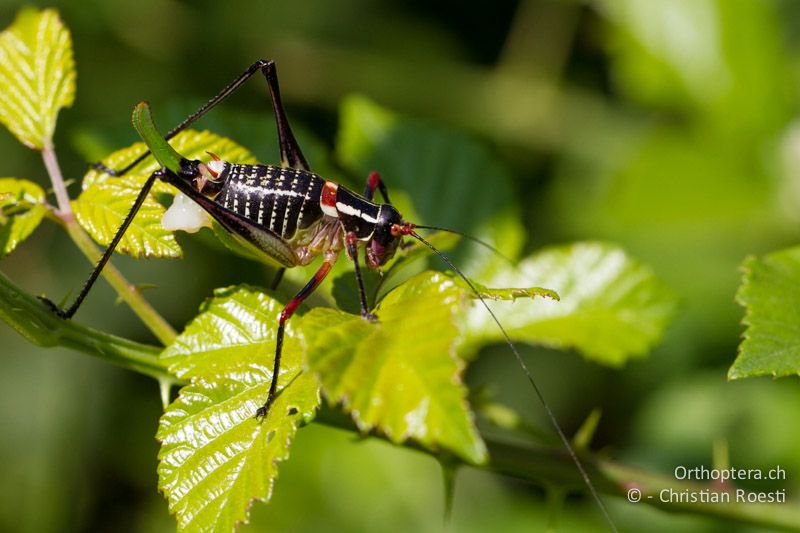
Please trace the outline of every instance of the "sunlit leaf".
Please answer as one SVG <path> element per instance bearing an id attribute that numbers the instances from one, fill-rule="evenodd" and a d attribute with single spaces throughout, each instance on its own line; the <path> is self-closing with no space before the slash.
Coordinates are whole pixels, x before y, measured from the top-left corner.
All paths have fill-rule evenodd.
<path id="1" fill-rule="evenodd" d="M 271 370 L 271 362 L 275 347 L 275 332 L 277 328 L 279 315 L 284 306 L 259 290 L 244 286 L 216 289 L 214 298 L 202 304 L 199 314 L 186 327 L 182 334 L 162 353 L 161 358 L 168 366 L 169 370 L 180 378 L 210 377 L 234 371 L 239 368 L 241 360 L 249 360 L 250 354 L 257 354 L 256 361 L 260 361 Z M 296 338 L 293 325 L 297 317 L 287 323 L 283 357 L 290 360 L 302 361 L 302 346 Z"/>
<path id="2" fill-rule="evenodd" d="M 645 266 L 629 257 L 621 249 L 601 243 L 579 243 L 573 245 L 549 249 L 524 260 L 517 269 L 507 269 L 488 281 L 491 286 L 514 287 L 534 283 L 554 289 L 560 297 L 560 301 L 550 298 L 522 299 L 511 302 L 487 302 L 512 338 L 520 341 L 563 348 L 576 348 L 588 358 L 607 365 L 621 365 L 631 357 L 644 355 L 660 338 L 674 309 L 675 299 L 670 290 Z M 502 339 L 499 329 L 482 306 L 476 304 L 471 310 L 465 331 L 468 345 Z"/>
<path id="3" fill-rule="evenodd" d="M 96 241 L 104 245 L 109 244 L 129 212 L 138 194 L 137 184 L 126 177 L 105 183 L 93 185 L 83 191 L 79 198 L 72 203 L 77 220 Z M 165 210 L 152 196 L 148 196 L 117 247 L 118 252 L 147 257 L 180 257 L 181 251 L 171 232 L 164 229 L 160 223 Z"/>
<path id="4" fill-rule="evenodd" d="M 44 191 L 36 184 L 30 181 L 11 178 L 0 178 L 0 257 L 9 254 L 16 246 L 30 235 L 38 226 L 46 212 Z"/>
<path id="5" fill-rule="evenodd" d="M 302 370 L 302 347 L 292 326 L 287 328 L 282 361 L 278 395 L 267 417 L 260 421 L 253 417 L 265 400 L 270 386 L 278 315 L 282 305 L 260 292 L 244 287 L 217 290 L 214 299 L 203 305 L 200 314 L 162 355 L 172 371 L 184 378 L 191 378 L 191 384 L 182 389 L 178 399 L 170 405 L 161 420 L 157 436 L 162 445 L 159 455 L 159 486 L 168 499 L 170 511 L 177 516 L 179 529 L 185 531 L 230 531 L 239 523 L 248 521 L 248 508 L 254 499 L 265 500 L 270 498 L 278 463 L 288 458 L 290 445 L 298 427 L 312 419 L 319 403 L 319 386 L 316 379 Z"/>
<path id="6" fill-rule="evenodd" d="M 797 303 L 800 299 L 800 246 L 773 253 L 763 258 L 750 257 L 745 261 L 743 281 L 737 294 L 737 300 L 745 309 L 744 323 L 747 327 L 737 358 L 727 374 L 730 379 L 758 376 L 784 376 L 800 374 L 800 308 Z"/>
<path id="7" fill-rule="evenodd" d="M 405 280 L 425 269 L 425 263 L 419 260 L 431 256 L 430 251 L 419 243 L 405 242 L 406 246 L 398 248 L 394 257 L 385 264 L 380 272 L 368 268 L 361 271 L 368 295 L 368 303 L 371 307 L 393 288 Z M 333 279 L 331 292 L 340 310 L 356 313 L 360 311 L 359 291 L 355 276 L 352 269 Z M 459 242 L 459 236 L 454 234 L 442 232 L 435 232 L 427 240 L 438 249 L 444 251 L 450 250 Z"/>
<path id="8" fill-rule="evenodd" d="M 76 78 L 70 33 L 63 25 L 56 11 L 51 9 L 40 11 L 30 8 L 23 8 L 18 14 L 13 24 L 0 35 L 0 85 L 3 89 L 3 96 L 0 100 L 0 121 L 25 145 L 40 150 L 51 144 L 59 110 L 72 104 L 74 99 Z"/>
<path id="9" fill-rule="evenodd" d="M 107 245 L 129 212 L 145 181 L 159 166 L 152 157 L 148 157 L 119 179 L 93 169 L 89 171 L 83 180 L 83 192 L 73 204 L 79 223 L 101 244 Z M 160 226 L 165 209 L 151 194 L 145 202 L 118 246 L 120 252 L 143 257 L 180 257 L 181 250 L 172 233 Z M 177 135 L 170 143 L 188 159 L 210 160 L 209 151 L 228 161 L 244 163 L 256 162 L 249 151 L 230 140 L 206 131 L 187 130 Z M 122 169 L 148 150 L 143 143 L 136 143 L 131 146 L 113 153 L 102 162 L 109 168 Z M 152 191 L 157 194 L 174 195 L 175 189 L 161 182 L 157 182 Z"/>
<path id="10" fill-rule="evenodd" d="M 411 439 L 432 450 L 446 449 L 473 463 L 486 461 L 486 449 L 476 430 L 466 400 L 466 391 L 461 378 L 463 363 L 454 352 L 460 339 L 454 318 L 466 303 L 465 293 L 445 274 L 427 272 L 419 275 L 389 293 L 377 308 L 378 321 L 373 323 L 358 316 L 331 309 L 315 308 L 303 317 L 302 328 L 308 342 L 308 363 L 311 370 L 319 374 L 325 394 L 332 403 L 342 403 L 362 431 L 377 429 L 395 443 Z"/>

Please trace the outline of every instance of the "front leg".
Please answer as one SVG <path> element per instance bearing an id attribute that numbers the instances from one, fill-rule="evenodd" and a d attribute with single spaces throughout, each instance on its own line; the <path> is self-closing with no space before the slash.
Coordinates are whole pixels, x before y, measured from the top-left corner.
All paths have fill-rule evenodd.
<path id="1" fill-rule="evenodd" d="M 361 312 L 362 317 L 371 321 L 377 321 L 377 316 L 369 312 L 367 297 L 361 272 L 358 259 L 358 241 L 354 232 L 348 232 L 345 239 L 348 256 L 353 260 L 358 288 L 359 292 Z"/>

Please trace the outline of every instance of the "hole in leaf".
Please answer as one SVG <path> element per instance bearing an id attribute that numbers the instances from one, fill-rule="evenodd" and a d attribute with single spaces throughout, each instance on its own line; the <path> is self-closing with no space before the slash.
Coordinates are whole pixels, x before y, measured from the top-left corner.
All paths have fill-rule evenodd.
<path id="1" fill-rule="evenodd" d="M 290 407 L 287 412 L 288 415 L 290 416 L 294 415 L 298 413 L 298 409 L 295 407 Z"/>

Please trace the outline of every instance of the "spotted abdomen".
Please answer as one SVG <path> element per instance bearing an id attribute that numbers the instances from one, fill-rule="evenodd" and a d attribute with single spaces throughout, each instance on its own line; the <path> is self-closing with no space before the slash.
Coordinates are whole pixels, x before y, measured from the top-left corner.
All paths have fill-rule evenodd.
<path id="1" fill-rule="evenodd" d="M 315 174 L 305 171 L 266 165 L 246 165 L 225 163 L 218 178 L 224 185 L 216 199 L 217 203 L 230 210 L 271 230 L 287 240 L 291 239 L 298 229 L 305 229 L 321 219 L 323 215 L 319 202 L 324 180 Z"/>

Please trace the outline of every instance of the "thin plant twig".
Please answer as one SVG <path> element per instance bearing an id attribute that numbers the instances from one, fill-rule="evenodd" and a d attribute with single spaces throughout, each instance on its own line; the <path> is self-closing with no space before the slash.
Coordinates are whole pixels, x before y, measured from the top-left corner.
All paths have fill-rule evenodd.
<path id="1" fill-rule="evenodd" d="M 46 145 L 42 151 L 42 157 L 55 192 L 58 208 L 56 214 L 76 245 L 87 258 L 94 264 L 100 259 L 101 255 L 100 251 L 89 236 L 79 225 L 75 219 L 61 171 L 54 149 L 51 145 Z M 119 296 L 134 312 L 163 345 L 169 345 L 176 336 L 176 332 L 170 325 L 150 304 L 141 294 L 135 286 L 126 280 L 120 271 L 109 262 L 103 270 L 102 274 Z"/>

